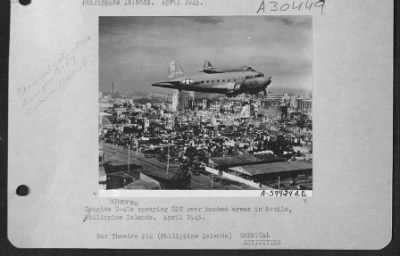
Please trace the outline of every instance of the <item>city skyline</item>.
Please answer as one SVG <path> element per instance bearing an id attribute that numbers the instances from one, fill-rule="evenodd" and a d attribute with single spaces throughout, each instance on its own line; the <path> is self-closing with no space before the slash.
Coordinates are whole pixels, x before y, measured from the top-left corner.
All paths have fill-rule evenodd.
<path id="1" fill-rule="evenodd" d="M 151 93 L 168 93 L 169 90 L 151 87 L 152 82 L 165 80 L 167 76 L 167 64 L 173 58 L 188 72 L 201 70 L 202 65 L 205 60 L 209 60 L 216 66 L 228 66 L 249 65 L 272 77 L 271 91 L 297 90 L 312 91 L 312 30 L 311 17 L 297 16 L 274 16 L 262 17 L 256 16 L 210 17 L 100 17 L 100 67 L 99 74 L 100 82 L 99 91 L 110 92 L 113 82 L 119 91 Z"/>

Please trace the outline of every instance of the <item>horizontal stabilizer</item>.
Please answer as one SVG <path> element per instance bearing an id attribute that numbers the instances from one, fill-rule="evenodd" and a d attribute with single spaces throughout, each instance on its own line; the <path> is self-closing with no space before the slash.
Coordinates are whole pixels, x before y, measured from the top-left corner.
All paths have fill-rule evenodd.
<path id="1" fill-rule="evenodd" d="M 179 84 L 179 82 L 160 82 L 156 83 L 153 83 L 152 86 L 159 87 L 168 88 L 172 88 L 172 89 L 176 88 Z"/>

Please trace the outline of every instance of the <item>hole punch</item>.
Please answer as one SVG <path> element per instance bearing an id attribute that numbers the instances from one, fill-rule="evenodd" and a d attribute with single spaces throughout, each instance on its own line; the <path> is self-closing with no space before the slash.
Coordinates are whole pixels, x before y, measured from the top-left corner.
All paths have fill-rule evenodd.
<path id="1" fill-rule="evenodd" d="M 17 187 L 16 194 L 20 196 L 25 196 L 29 194 L 29 187 L 25 185 L 21 185 Z"/>
<path id="2" fill-rule="evenodd" d="M 19 0 L 19 2 L 20 4 L 25 6 L 30 4 L 31 2 L 31 0 Z"/>

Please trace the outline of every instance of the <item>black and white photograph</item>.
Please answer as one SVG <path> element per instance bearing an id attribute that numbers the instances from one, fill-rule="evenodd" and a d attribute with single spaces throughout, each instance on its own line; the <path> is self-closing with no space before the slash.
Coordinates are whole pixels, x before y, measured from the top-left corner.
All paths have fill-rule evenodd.
<path id="1" fill-rule="evenodd" d="M 28 251 L 45 249 L 133 249 L 137 251 L 153 250 L 157 253 L 181 251 L 191 253 L 195 250 L 205 253 L 223 250 L 266 253 L 326 250 L 369 252 L 379 254 L 396 244 L 395 222 L 398 176 L 396 171 L 398 131 L 396 96 L 396 55 L 393 32 L 396 28 L 393 1 L 354 0 L 350 1 L 290 0 L 279 1 L 135 0 L 36 0 L 26 5 L 11 0 L 9 42 L 8 88 L 3 104 L 8 105 L 3 143 L 7 170 L 4 174 L 4 224 L 8 246 Z"/>
<path id="2" fill-rule="evenodd" d="M 99 190 L 313 190 L 313 149 L 312 104 L 313 75 L 312 16 L 134 16 L 100 16 L 99 21 L 99 185 Z"/>

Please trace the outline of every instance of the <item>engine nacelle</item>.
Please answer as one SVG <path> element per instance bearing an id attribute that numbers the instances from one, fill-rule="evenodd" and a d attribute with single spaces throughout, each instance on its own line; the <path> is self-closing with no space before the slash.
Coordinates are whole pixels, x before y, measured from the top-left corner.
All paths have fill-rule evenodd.
<path id="1" fill-rule="evenodd" d="M 242 87 L 242 85 L 238 83 L 237 82 L 234 86 L 233 91 L 236 92 L 236 93 L 241 91 Z"/>

